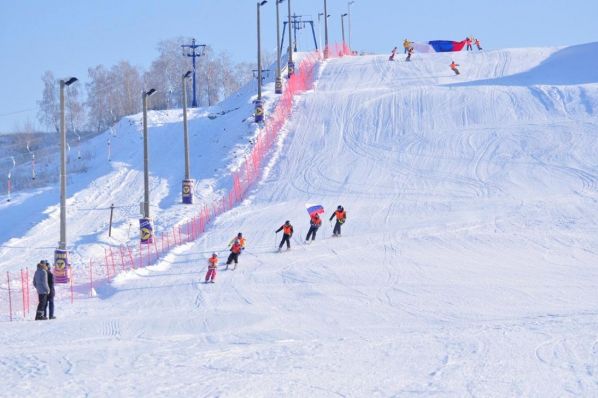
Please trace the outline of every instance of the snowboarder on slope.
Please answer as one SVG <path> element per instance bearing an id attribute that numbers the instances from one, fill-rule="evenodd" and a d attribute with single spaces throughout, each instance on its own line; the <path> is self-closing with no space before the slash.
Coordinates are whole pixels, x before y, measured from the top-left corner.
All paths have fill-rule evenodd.
<path id="1" fill-rule="evenodd" d="M 331 216 L 329 220 L 330 222 L 335 216 L 336 218 L 336 222 L 333 231 L 333 236 L 337 237 L 341 235 L 341 229 L 342 223 L 343 225 L 346 220 L 346 213 L 343 207 L 339 205 L 336 210 Z"/>
<path id="2" fill-rule="evenodd" d="M 37 307 L 35 320 L 45 320 L 48 318 L 44 316 L 44 308 L 45 310 L 48 294 L 50 293 L 50 289 L 48 283 L 47 268 L 45 264 L 44 259 L 37 264 L 37 268 L 34 275 L 33 280 L 33 284 L 37 291 L 38 295 L 39 302 Z"/>
<path id="3" fill-rule="evenodd" d="M 389 58 L 389 61 L 394 61 L 394 57 L 395 57 L 397 51 L 397 47 L 394 47 L 391 52 L 391 54 Z"/>
<path id="4" fill-rule="evenodd" d="M 281 251 L 282 247 L 286 241 L 287 249 L 287 250 L 291 250 L 290 243 L 290 239 L 293 233 L 293 228 L 288 219 L 280 228 L 275 231 L 276 234 L 282 230 L 283 232 L 283 236 L 281 241 L 279 245 L 278 251 Z"/>
<path id="5" fill-rule="evenodd" d="M 321 225 L 321 220 L 318 213 L 314 213 L 313 216 L 310 216 L 310 228 L 307 235 L 306 239 L 306 243 L 309 243 L 310 238 L 310 236 L 312 241 L 315 240 L 316 234 L 318 229 Z"/>
<path id="6" fill-rule="evenodd" d="M 216 276 L 218 262 L 219 260 L 216 253 L 212 253 L 212 255 L 208 260 L 208 270 L 205 277 L 205 283 L 209 282 L 214 283 L 214 280 Z"/>
<path id="7" fill-rule="evenodd" d="M 460 73 L 458 69 L 456 68 L 461 65 L 457 64 L 453 61 L 452 62 L 450 65 L 450 68 L 454 71 L 456 75 L 459 75 Z"/>
<path id="8" fill-rule="evenodd" d="M 411 57 L 414 51 L 414 48 L 412 47 L 411 46 L 408 50 L 408 54 L 406 58 L 406 61 L 410 61 L 411 59 Z"/>
<path id="9" fill-rule="evenodd" d="M 235 240 L 230 248 L 230 253 L 226 263 L 226 267 L 225 270 L 228 270 L 229 265 L 234 261 L 234 265 L 232 269 L 233 270 L 235 270 L 237 266 L 238 262 L 238 258 L 242 250 L 242 247 L 240 242 L 237 238 Z"/>

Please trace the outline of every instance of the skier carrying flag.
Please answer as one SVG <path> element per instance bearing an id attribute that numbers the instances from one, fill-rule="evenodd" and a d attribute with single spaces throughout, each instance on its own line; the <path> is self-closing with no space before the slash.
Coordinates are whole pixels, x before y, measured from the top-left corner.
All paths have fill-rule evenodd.
<path id="1" fill-rule="evenodd" d="M 458 69 L 456 68 L 461 65 L 457 64 L 453 61 L 452 62 L 450 65 L 450 68 L 454 71 L 456 75 L 459 75 L 460 73 Z"/>
<path id="2" fill-rule="evenodd" d="M 230 253 L 226 263 L 226 267 L 225 270 L 228 270 L 229 265 L 234 261 L 234 265 L 232 269 L 233 270 L 235 270 L 237 266 L 238 262 L 238 257 L 242 250 L 242 247 L 240 242 L 237 238 L 235 240 L 230 248 Z"/>
<path id="3" fill-rule="evenodd" d="M 307 234 L 306 241 L 308 244 L 311 236 L 311 241 L 315 240 L 316 235 L 317 231 L 321 225 L 322 222 L 320 218 L 318 213 L 314 213 L 314 214 L 310 216 L 310 228 Z"/>
<path id="4" fill-rule="evenodd" d="M 208 260 L 208 270 L 205 277 L 205 283 L 209 283 L 207 282 L 213 283 L 216 276 L 217 270 L 218 258 L 216 253 L 213 253 L 211 257 Z"/>
<path id="5" fill-rule="evenodd" d="M 331 216 L 329 220 L 330 222 L 335 216 L 336 218 L 336 223 L 333 230 L 333 236 L 337 237 L 341 235 L 341 225 L 345 223 L 346 219 L 346 213 L 343 207 L 339 205 L 336 210 Z"/>
<path id="6" fill-rule="evenodd" d="M 290 239 L 293 233 L 293 228 L 288 219 L 280 228 L 275 231 L 276 234 L 282 230 L 283 232 L 283 236 L 281 241 L 279 245 L 278 251 L 281 251 L 282 247 L 286 241 L 287 249 L 287 250 L 291 250 L 290 243 Z"/>

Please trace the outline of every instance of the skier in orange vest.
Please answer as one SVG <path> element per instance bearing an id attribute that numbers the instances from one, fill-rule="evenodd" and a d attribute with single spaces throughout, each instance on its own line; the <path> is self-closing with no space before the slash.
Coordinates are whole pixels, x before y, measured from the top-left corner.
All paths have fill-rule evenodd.
<path id="1" fill-rule="evenodd" d="M 237 238 L 233 243 L 230 248 L 230 253 L 226 263 L 226 267 L 225 270 L 228 270 L 229 265 L 233 262 L 235 263 L 232 269 L 233 270 L 235 270 L 237 266 L 239 254 L 241 253 L 242 247 L 240 242 Z"/>
<path id="2" fill-rule="evenodd" d="M 341 235 L 341 228 L 342 224 L 344 224 L 346 220 L 346 213 L 343 207 L 339 205 L 336 210 L 331 216 L 329 220 L 331 222 L 334 217 L 336 217 L 336 222 L 333 231 L 333 236 L 337 237 Z"/>
<path id="3" fill-rule="evenodd" d="M 218 258 L 216 253 L 213 253 L 211 257 L 208 260 L 208 270 L 205 277 L 205 283 L 209 283 L 207 282 L 213 283 L 216 276 L 217 270 Z"/>
<path id="4" fill-rule="evenodd" d="M 293 228 L 288 219 L 280 228 L 275 231 L 276 234 L 282 230 L 283 232 L 283 237 L 279 245 L 278 251 L 281 251 L 282 247 L 286 241 L 287 249 L 288 250 L 292 249 L 291 248 L 290 243 L 290 239 L 292 236 L 293 232 Z"/>
<path id="5" fill-rule="evenodd" d="M 451 64 L 450 63 L 450 68 L 454 71 L 456 75 L 459 75 L 460 73 L 458 69 L 457 70 L 457 66 L 461 66 L 458 64 L 456 64 L 453 60 Z"/>

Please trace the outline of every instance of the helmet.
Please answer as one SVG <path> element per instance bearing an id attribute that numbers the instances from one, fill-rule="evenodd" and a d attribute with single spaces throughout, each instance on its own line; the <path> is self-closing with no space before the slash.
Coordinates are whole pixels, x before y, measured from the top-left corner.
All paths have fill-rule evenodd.
<path id="1" fill-rule="evenodd" d="M 286 219 L 285 224 L 290 224 L 290 222 L 291 221 L 287 220 Z"/>
<path id="2" fill-rule="evenodd" d="M 242 237 L 242 233 L 240 231 L 237 236 L 240 237 Z"/>
<path id="3" fill-rule="evenodd" d="M 217 257 L 217 253 L 213 252 L 215 253 L 212 253 L 212 257 Z"/>
<path id="4" fill-rule="evenodd" d="M 340 204 L 337 208 L 337 210 L 343 210 L 343 208 Z"/>

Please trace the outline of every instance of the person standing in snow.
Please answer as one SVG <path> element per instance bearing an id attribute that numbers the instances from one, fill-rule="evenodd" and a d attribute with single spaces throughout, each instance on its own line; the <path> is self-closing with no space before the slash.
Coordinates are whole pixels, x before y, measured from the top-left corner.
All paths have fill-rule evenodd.
<path id="1" fill-rule="evenodd" d="M 228 270 L 230 264 L 235 263 L 232 269 L 233 270 L 235 270 L 238 264 L 238 258 L 242 250 L 241 242 L 237 239 L 235 239 L 233 243 L 230 247 L 230 253 L 226 263 L 226 267 L 225 270 Z"/>
<path id="2" fill-rule="evenodd" d="M 403 43 L 404 51 L 404 53 L 407 53 L 409 49 L 410 47 L 411 49 L 411 42 L 409 40 L 405 39 Z"/>
<path id="3" fill-rule="evenodd" d="M 310 216 L 310 228 L 307 234 L 306 241 L 308 244 L 311 236 L 311 241 L 315 240 L 316 235 L 317 231 L 321 225 L 321 220 L 318 213 L 314 213 L 313 216 Z"/>
<path id="4" fill-rule="evenodd" d="M 389 58 L 389 61 L 394 61 L 394 57 L 395 57 L 397 51 L 397 47 L 394 47 L 391 52 L 391 54 Z"/>
<path id="5" fill-rule="evenodd" d="M 475 42 L 475 46 L 476 45 L 478 50 L 480 51 L 482 50 L 480 42 L 478 38 L 476 38 L 474 44 Z"/>
<path id="6" fill-rule="evenodd" d="M 467 37 L 465 41 L 466 43 L 466 49 L 467 51 L 471 51 L 472 49 L 472 39 L 469 37 Z"/>
<path id="7" fill-rule="evenodd" d="M 335 237 L 341 236 L 341 228 L 342 224 L 344 224 L 346 220 L 346 213 L 343 207 L 339 205 L 336 210 L 331 216 L 329 220 L 330 222 L 335 216 L 336 218 L 336 222 L 333 231 L 333 236 L 337 236 Z"/>
<path id="8" fill-rule="evenodd" d="M 414 48 L 412 47 L 410 47 L 408 51 L 408 56 L 407 54 L 406 61 L 410 62 L 409 61 L 411 60 L 411 57 L 414 51 Z"/>
<path id="9" fill-rule="evenodd" d="M 452 62 L 450 65 L 450 68 L 454 71 L 456 75 L 459 75 L 460 73 L 458 69 L 456 68 L 461 65 L 457 64 L 453 61 Z"/>
<path id="10" fill-rule="evenodd" d="M 54 298 L 55 294 L 54 281 L 54 277 L 51 271 L 50 265 L 47 260 L 44 260 L 44 264 L 45 264 L 47 268 L 47 272 L 49 291 L 50 291 L 47 298 L 47 305 L 44 309 L 44 318 L 49 308 L 48 319 L 55 319 L 54 312 Z"/>
<path id="11" fill-rule="evenodd" d="M 291 248 L 290 243 L 290 238 L 292 237 L 293 231 L 293 226 L 291 225 L 289 220 L 287 220 L 280 228 L 275 231 L 275 233 L 277 233 L 281 231 L 283 231 L 283 236 L 281 241 L 279 245 L 278 251 L 282 251 L 281 250 L 286 241 L 287 249 L 288 250 L 292 249 Z"/>
<path id="12" fill-rule="evenodd" d="M 37 264 L 37 268 L 34 274 L 33 284 L 37 291 L 39 300 L 36 312 L 36 316 L 35 320 L 44 320 L 48 318 L 44 316 L 44 310 L 46 306 L 47 298 L 50 292 L 50 289 L 48 283 L 48 278 L 45 264 L 43 260 Z"/>
<path id="13" fill-rule="evenodd" d="M 208 260 L 208 270 L 205 277 L 205 283 L 214 283 L 215 277 L 216 277 L 218 261 L 219 261 L 216 253 L 212 253 L 212 255 Z"/>

